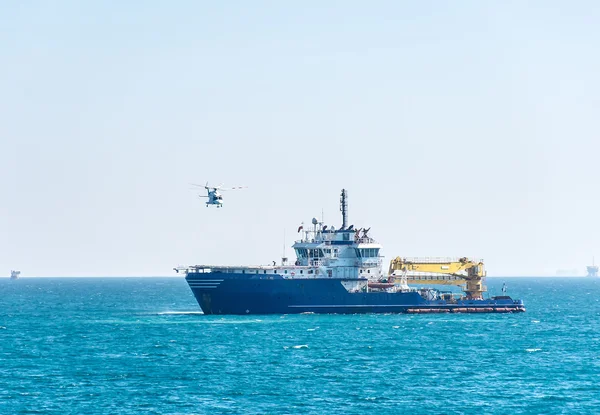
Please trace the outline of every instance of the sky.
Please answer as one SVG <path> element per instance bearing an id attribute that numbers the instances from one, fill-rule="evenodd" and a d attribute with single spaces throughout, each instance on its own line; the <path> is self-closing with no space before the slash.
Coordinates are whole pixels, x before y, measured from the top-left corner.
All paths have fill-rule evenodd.
<path id="1" fill-rule="evenodd" d="M 336 227 L 340 225 L 339 192 L 348 189 L 350 224 L 372 228 L 370 234 L 383 245 L 384 268 L 393 256 L 484 258 L 489 276 L 582 275 L 595 254 L 600 262 L 599 184 L 600 180 L 600 3 L 593 1 L 259 1 L 225 1 L 132 1 L 126 2 L 34 1 L 2 2 L 0 11 L 0 275 L 19 268 L 24 276 L 169 276 L 174 266 L 197 264 L 267 264 L 291 252 L 298 225 L 317 217 Z M 223 209 L 207 208 L 188 183 L 246 185 L 247 189 L 225 193 Z"/>

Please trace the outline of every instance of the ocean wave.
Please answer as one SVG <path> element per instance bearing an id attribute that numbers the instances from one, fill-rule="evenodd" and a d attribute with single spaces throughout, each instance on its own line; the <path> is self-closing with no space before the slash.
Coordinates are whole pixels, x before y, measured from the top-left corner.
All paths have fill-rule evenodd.
<path id="1" fill-rule="evenodd" d="M 205 314 L 201 311 L 166 311 L 157 313 L 159 315 L 201 315 Z"/>
<path id="2" fill-rule="evenodd" d="M 540 348 L 529 348 L 531 349 L 526 349 L 527 352 L 537 352 L 543 350 Z"/>
<path id="3" fill-rule="evenodd" d="M 304 344 L 305 345 L 297 345 L 291 346 L 291 348 L 294 349 L 303 349 L 308 348 L 308 345 Z M 285 350 L 290 349 L 290 347 L 290 346 L 283 346 L 283 347 Z"/>

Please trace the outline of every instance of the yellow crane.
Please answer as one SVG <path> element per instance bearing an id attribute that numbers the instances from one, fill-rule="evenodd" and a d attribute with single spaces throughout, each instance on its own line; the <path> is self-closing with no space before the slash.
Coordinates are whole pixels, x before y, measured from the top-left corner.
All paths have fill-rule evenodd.
<path id="1" fill-rule="evenodd" d="M 395 271 L 401 271 L 403 274 L 401 278 L 406 278 L 407 282 L 420 283 L 465 286 L 464 288 L 467 298 L 474 299 L 482 298 L 486 288 L 483 284 L 483 279 L 486 275 L 483 262 L 481 261 L 475 261 L 465 257 L 454 260 L 449 259 L 407 258 L 397 257 L 390 262 L 389 274 L 391 278 L 397 278 L 400 276 L 394 275 Z"/>

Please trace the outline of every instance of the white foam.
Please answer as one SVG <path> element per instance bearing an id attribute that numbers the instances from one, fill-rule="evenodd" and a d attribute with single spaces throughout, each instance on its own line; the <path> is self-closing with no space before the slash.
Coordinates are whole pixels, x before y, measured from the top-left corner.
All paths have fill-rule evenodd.
<path id="1" fill-rule="evenodd" d="M 308 345 L 293 345 L 295 346 L 291 346 L 291 348 L 296 349 L 308 349 Z M 286 350 L 290 349 L 290 346 L 284 346 L 282 347 Z"/>
<path id="2" fill-rule="evenodd" d="M 318 329 L 320 327 L 315 327 L 317 328 L 310 328 L 306 330 L 308 331 L 314 331 Z"/>
<path id="3" fill-rule="evenodd" d="M 533 323 L 540 323 L 540 320 L 532 320 Z"/>
<path id="4" fill-rule="evenodd" d="M 532 348 L 530 349 L 526 349 L 527 352 L 534 352 L 541 351 L 541 349 L 539 348 Z"/>

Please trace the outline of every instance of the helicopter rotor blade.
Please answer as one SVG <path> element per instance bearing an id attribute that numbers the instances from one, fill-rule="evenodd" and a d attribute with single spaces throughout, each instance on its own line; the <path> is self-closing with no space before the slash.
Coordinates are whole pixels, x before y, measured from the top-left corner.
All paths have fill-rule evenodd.
<path id="1" fill-rule="evenodd" d="M 197 187 L 202 187 L 206 189 L 207 190 L 211 191 L 224 190 L 222 191 L 237 190 L 247 188 L 247 186 L 235 186 L 227 188 L 225 188 L 221 187 L 225 184 L 222 183 L 217 186 L 209 186 L 208 182 L 205 183 L 207 184 L 203 185 L 202 185 L 194 183 L 188 183 L 191 185 Z"/>
<path id="2" fill-rule="evenodd" d="M 188 183 L 191 185 L 198 187 L 202 187 L 208 190 L 209 189 L 213 188 L 209 186 L 207 181 L 205 185 L 202 185 L 194 183 Z"/>
<path id="3" fill-rule="evenodd" d="M 227 191 L 234 190 L 238 190 L 243 189 L 248 187 L 246 186 L 233 186 L 235 187 L 225 188 L 221 188 L 218 190 Z"/>

